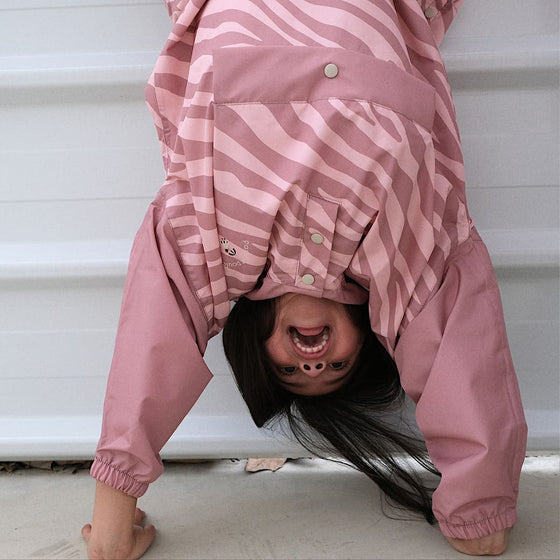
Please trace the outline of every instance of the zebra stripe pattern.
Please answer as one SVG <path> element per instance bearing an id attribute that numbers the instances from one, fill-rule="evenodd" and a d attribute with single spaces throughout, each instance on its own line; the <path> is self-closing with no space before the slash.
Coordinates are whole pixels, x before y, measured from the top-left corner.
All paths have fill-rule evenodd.
<path id="1" fill-rule="evenodd" d="M 354 304 L 369 301 L 371 325 L 391 352 L 401 331 L 420 310 L 441 281 L 446 260 L 454 248 L 468 237 L 471 225 L 465 202 L 463 166 L 454 110 L 445 72 L 436 43 L 451 20 L 458 2 L 420 2 L 416 0 L 240 0 L 184 0 L 168 3 L 174 26 L 146 90 L 160 139 L 168 178 L 158 197 L 175 234 L 184 270 L 204 310 L 210 336 L 221 330 L 233 300 L 243 295 L 260 300 L 292 291 Z M 428 3 L 437 15 L 430 22 Z"/>

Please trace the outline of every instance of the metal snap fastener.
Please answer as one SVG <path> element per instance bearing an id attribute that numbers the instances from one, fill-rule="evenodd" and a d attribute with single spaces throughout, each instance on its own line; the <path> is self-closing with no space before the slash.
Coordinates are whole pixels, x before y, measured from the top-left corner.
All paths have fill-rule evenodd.
<path id="1" fill-rule="evenodd" d="M 315 279 L 313 275 L 309 274 L 306 274 L 302 276 L 302 282 L 307 285 L 311 285 L 314 283 Z"/>
<path id="2" fill-rule="evenodd" d="M 311 236 L 311 241 L 316 244 L 322 244 L 324 240 L 324 238 L 321 234 L 317 233 L 313 233 Z"/>
<path id="3" fill-rule="evenodd" d="M 431 8 L 427 8 L 424 12 L 425 17 L 428 19 L 432 19 L 437 13 L 437 9 L 433 7 L 429 7 Z"/>
<path id="4" fill-rule="evenodd" d="M 324 68 L 324 75 L 328 78 L 335 78 L 338 74 L 339 70 L 336 64 L 332 63 L 328 63 Z"/>

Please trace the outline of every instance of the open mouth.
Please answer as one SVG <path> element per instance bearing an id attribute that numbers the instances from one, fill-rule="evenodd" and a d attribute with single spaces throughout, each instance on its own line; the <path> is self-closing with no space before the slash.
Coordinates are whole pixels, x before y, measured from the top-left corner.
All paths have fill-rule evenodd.
<path id="1" fill-rule="evenodd" d="M 330 338 L 330 328 L 326 326 L 312 329 L 307 329 L 291 327 L 289 330 L 292 342 L 299 351 L 305 354 L 316 354 L 322 352 L 326 347 Z"/>

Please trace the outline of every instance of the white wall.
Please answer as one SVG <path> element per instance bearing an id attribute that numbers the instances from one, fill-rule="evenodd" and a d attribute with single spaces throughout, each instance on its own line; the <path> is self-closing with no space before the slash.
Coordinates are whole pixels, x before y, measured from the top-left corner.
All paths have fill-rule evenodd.
<path id="1" fill-rule="evenodd" d="M 110 361 L 129 247 L 137 226 L 163 178 L 155 132 L 143 100 L 143 87 L 170 27 L 162 0 L 2 0 L 0 7 L 0 327 L 0 460 L 42 458 L 86 458 L 92 455 L 98 435 L 105 382 Z M 452 82 L 464 144 L 471 211 L 490 249 L 500 281 L 511 342 L 530 428 L 530 449 L 557 449 L 559 430 L 559 77 L 559 1 L 467 0 L 442 47 Z M 166 456 L 236 456 L 296 453 L 295 448 L 254 428 L 234 387 L 216 340 L 211 344 L 207 359 L 217 376 L 166 449 Z"/>

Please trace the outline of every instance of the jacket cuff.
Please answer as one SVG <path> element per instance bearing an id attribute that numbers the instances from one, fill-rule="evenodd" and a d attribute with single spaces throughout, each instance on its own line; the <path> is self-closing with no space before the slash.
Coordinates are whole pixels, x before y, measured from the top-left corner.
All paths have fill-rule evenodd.
<path id="1" fill-rule="evenodd" d="M 517 514 L 515 509 L 510 509 L 491 518 L 486 518 L 475 522 L 464 525 L 453 524 L 445 521 L 439 521 L 439 527 L 444 536 L 452 538 L 462 539 L 466 540 L 480 538 L 484 537 L 505 529 L 510 528 L 517 522 Z"/>
<path id="2" fill-rule="evenodd" d="M 126 472 L 124 472 L 113 466 L 108 462 L 96 456 L 90 471 L 91 476 L 101 482 L 115 489 L 134 497 L 139 498 L 147 491 L 148 483 L 137 481 L 133 476 Z"/>

